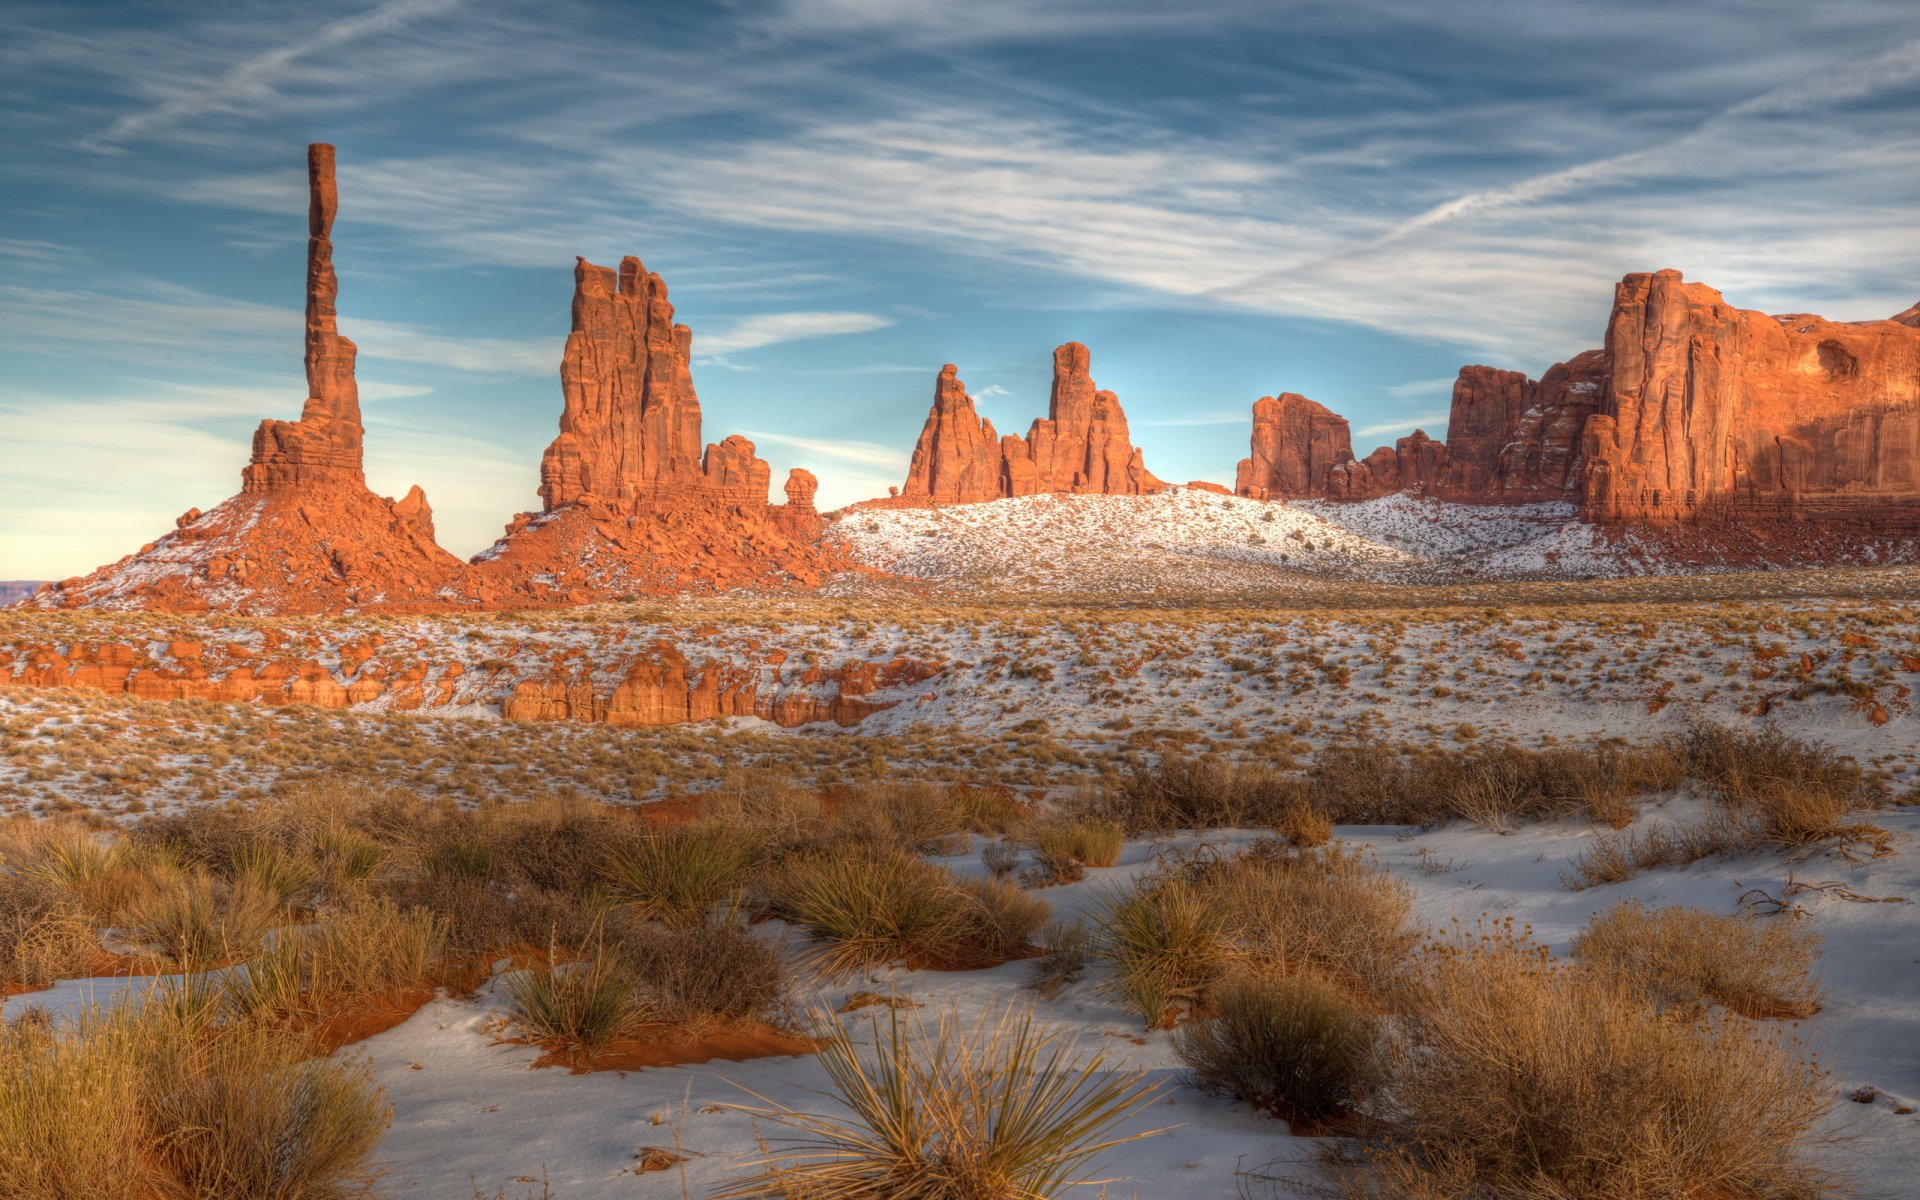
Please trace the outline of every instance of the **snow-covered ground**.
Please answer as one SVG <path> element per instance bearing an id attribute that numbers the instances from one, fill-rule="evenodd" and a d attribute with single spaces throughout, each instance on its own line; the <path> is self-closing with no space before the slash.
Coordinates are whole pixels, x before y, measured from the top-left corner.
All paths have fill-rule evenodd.
<path id="1" fill-rule="evenodd" d="M 1852 903 L 1831 890 L 1800 892 L 1803 919 L 1825 939 L 1819 969 L 1827 1000 L 1819 1015 L 1793 1027 L 1825 1064 L 1837 1164 L 1856 1173 L 1864 1197 L 1882 1200 L 1911 1196 L 1920 1172 L 1920 1115 L 1895 1111 L 1920 1105 L 1920 807 L 1874 814 L 1895 836 L 1893 856 L 1856 865 L 1825 856 L 1789 865 L 1774 855 L 1648 873 L 1624 883 L 1574 893 L 1562 885 L 1559 872 L 1599 833 L 1575 820 L 1527 826 L 1503 835 L 1463 824 L 1425 831 L 1392 827 L 1341 827 L 1335 835 L 1368 848 L 1415 891 L 1417 920 L 1436 931 L 1454 920 L 1513 917 L 1561 955 L 1590 915 L 1626 898 L 1739 913 L 1741 896 L 1755 887 L 1780 897 L 1789 883 L 1840 883 L 1860 897 L 1903 897 L 1900 903 Z M 629 1197 L 703 1195 L 758 1156 L 757 1134 L 775 1134 L 735 1106 L 756 1104 L 746 1089 L 789 1104 L 827 1112 L 825 1072 L 811 1057 L 789 1057 L 576 1076 L 559 1069 L 531 1069 L 536 1050 L 498 1041 L 505 998 L 491 985 L 470 998 L 442 997 L 402 1025 L 349 1051 L 367 1055 L 396 1109 L 380 1153 L 391 1169 L 383 1188 L 393 1198 L 472 1200 L 469 1173 L 487 1196 L 503 1185 L 516 1200 L 544 1175 L 560 1200 L 625 1200 Z M 908 996 L 930 1016 L 951 1005 L 965 1016 L 993 1006 L 1034 1004 L 1041 1021 L 1072 1030 L 1085 1052 L 1104 1051 L 1115 1065 L 1142 1067 L 1169 1090 L 1128 1128 L 1176 1127 L 1164 1135 L 1119 1147 L 1099 1164 L 1113 1197 L 1208 1200 L 1285 1194 L 1260 1184 L 1243 1194 L 1234 1172 L 1281 1160 L 1300 1160 L 1269 1172 L 1312 1174 L 1313 1145 L 1244 1105 L 1185 1087 L 1164 1033 L 1149 1033 L 1109 995 L 1099 967 L 1048 1001 L 1027 990 L 1028 964 L 1014 963 L 983 971 L 944 973 L 892 969 L 849 981 L 802 975 L 802 1001 L 833 1007 L 857 989 Z M 1165 841 L 1132 843 L 1116 868 L 1092 871 L 1082 883 L 1038 891 L 1063 919 L 1085 912 L 1102 890 L 1149 869 L 1169 844 L 1192 845 L 1195 834 Z M 122 980 L 79 981 L 5 1003 L 6 1015 L 35 1004 L 58 1012 L 124 985 Z M 684 1168 L 635 1177 L 636 1156 L 651 1146 L 684 1154 Z M 1641 822 L 1692 819 L 1697 802 L 1677 798 L 1644 807 Z M 961 874 L 983 871 L 976 851 L 940 861 Z M 1240 842 L 1252 834 L 1214 833 L 1207 840 Z M 1848 1098 L 1863 1087 L 1876 1093 L 1870 1104 Z M 776 922 L 761 934 L 791 939 Z"/>
<path id="2" fill-rule="evenodd" d="M 1616 538 L 1576 521 L 1569 503 L 1495 507 L 1454 504 L 1400 494 L 1359 504 L 1261 501 L 1184 487 L 1148 496 L 1043 495 L 939 508 L 854 509 L 839 516 L 830 531 L 870 565 L 905 576 L 941 584 L 972 583 L 1045 592 L 1155 593 L 1173 591 L 1237 591 L 1259 587 L 1285 591 L 1290 577 L 1349 578 L 1378 582 L 1426 582 L 1454 579 L 1547 579 L 1670 573 L 1677 569 L 1650 544 L 1629 535 Z"/>

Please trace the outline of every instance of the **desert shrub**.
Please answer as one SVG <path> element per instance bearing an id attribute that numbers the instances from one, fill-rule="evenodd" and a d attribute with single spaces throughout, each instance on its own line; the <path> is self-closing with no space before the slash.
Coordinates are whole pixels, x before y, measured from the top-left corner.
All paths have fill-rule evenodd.
<path id="1" fill-rule="evenodd" d="M 1595 917 L 1575 939 L 1571 951 L 1578 961 L 1612 975 L 1661 1006 L 1689 1007 L 1711 999 L 1744 1016 L 1803 1018 L 1820 1008 L 1820 991 L 1811 974 L 1821 943 L 1817 932 L 1786 920 L 1728 916 L 1690 907 L 1646 907 L 1630 899 Z"/>
<path id="2" fill-rule="evenodd" d="M 292 1036 L 253 1024 L 225 1028 L 201 1043 L 171 1042 L 167 1053 L 150 1065 L 145 1101 L 155 1160 L 171 1183 L 161 1193 L 207 1200 L 247 1197 L 277 1200 L 334 1200 L 373 1196 L 377 1173 L 370 1160 L 389 1123 L 390 1111 L 365 1062 L 304 1059 L 303 1044 Z"/>
<path id="3" fill-rule="evenodd" d="M 833 820 L 833 839 L 876 850 L 897 849 L 917 854 L 945 854 L 961 852 L 967 844 L 967 826 L 948 791 L 930 784 L 875 784 L 862 789 L 847 801 Z"/>
<path id="4" fill-rule="evenodd" d="M 1042 926 L 1038 933 L 1038 941 L 1043 953 L 1033 961 L 1032 970 L 1027 986 L 1046 998 L 1051 998 L 1083 975 L 1091 954 L 1091 939 L 1085 923 L 1077 919 L 1070 921 L 1052 921 Z"/>
<path id="5" fill-rule="evenodd" d="M 543 946 L 551 942 L 577 947 L 591 938 L 602 917 L 600 906 L 585 897 L 562 894 L 524 883 L 516 887 L 502 881 L 463 878 L 457 875 L 434 873 L 389 881 L 379 891 L 404 908 L 424 908 L 442 920 L 449 955 L 470 956 L 514 946 Z"/>
<path id="6" fill-rule="evenodd" d="M 1280 978 L 1249 974 L 1231 974 L 1210 991 L 1213 1016 L 1175 1030 L 1173 1051 L 1201 1089 L 1231 1095 L 1291 1121 L 1311 1124 L 1349 1113 L 1367 1096 L 1372 1078 L 1375 1021 L 1336 985 L 1308 971 Z"/>
<path id="7" fill-rule="evenodd" d="M 66 890 L 42 880 L 11 875 L 0 869 L 0 986 L 43 986 L 57 979 L 85 975 L 99 945 L 93 919 Z"/>
<path id="8" fill-rule="evenodd" d="M 774 912 L 806 929 L 823 943 L 815 958 L 824 969 L 836 973 L 898 959 L 951 963 L 1000 958 L 1016 951 L 1045 918 L 1047 907 L 1005 881 L 979 881 L 963 884 L 944 869 L 900 850 L 853 853 L 837 849 L 796 857 L 773 883 L 769 900 Z"/>
<path id="9" fill-rule="evenodd" d="M 970 879 L 956 883 L 964 902 L 958 922 L 957 958 L 972 961 L 1005 959 L 1028 951 L 1032 937 L 1051 917 L 1051 907 L 1046 901 L 1031 895 L 1007 880 Z"/>
<path id="10" fill-rule="evenodd" d="M 641 919 L 653 919 L 677 926 L 698 925 L 715 905 L 738 890 L 760 850 L 754 832 L 729 828 L 714 821 L 677 826 L 652 832 L 610 857 L 604 870 L 619 899 Z"/>
<path id="11" fill-rule="evenodd" d="M 252 840 L 243 843 L 235 850 L 227 877 L 272 897 L 277 904 L 285 905 L 291 902 L 311 885 L 319 874 L 315 864 L 290 850 L 270 841 Z"/>
<path id="12" fill-rule="evenodd" d="M 1411 928 L 1412 892 L 1362 850 L 1344 848 L 1339 842 L 1305 851 L 1268 839 L 1231 858 L 1201 863 L 1195 886 L 1221 914 L 1222 927 L 1235 955 L 1278 975 L 1311 968 L 1379 996 L 1385 996 L 1419 937 Z"/>
<path id="13" fill-rule="evenodd" d="M 989 842 L 982 847 L 981 854 L 982 864 L 994 878 L 1003 878 L 1011 874 L 1020 862 L 1020 850 L 1012 843 L 1003 839 Z"/>
<path id="14" fill-rule="evenodd" d="M 1106 868 L 1117 863 L 1125 843 L 1125 832 L 1119 823 L 1092 816 L 1080 816 L 1043 825 L 1032 834 L 1035 864 L 1055 880 L 1069 881 L 1081 877 L 1081 867 Z"/>
<path id="15" fill-rule="evenodd" d="M 796 1134 L 792 1149 L 776 1150 L 758 1172 L 720 1193 L 721 1200 L 774 1196 L 815 1200 L 855 1200 L 884 1196 L 939 1200 L 1019 1200 L 1056 1195 L 1072 1184 L 1105 1150 L 1150 1134 L 1114 1136 L 1117 1126 L 1153 1101 L 1158 1091 L 1137 1071 L 1109 1070 L 1102 1053 L 1081 1059 L 1072 1041 L 1036 1025 L 1029 1012 L 992 1011 L 969 1023 L 948 1012 L 934 1022 L 889 1008 L 886 1019 L 871 1019 L 873 1049 L 864 1051 L 837 1015 L 824 1013 L 825 1037 L 819 1056 L 842 1114 L 820 1115 L 769 1102 L 755 1114 Z"/>
<path id="16" fill-rule="evenodd" d="M 372 1154 L 385 1129 L 390 1111 L 363 1064 L 305 1059 L 302 1043 L 264 1027 L 243 1023 L 214 1028 L 178 1003 L 150 1002 L 82 1013 L 70 1029 L 33 1021 L 0 1022 L 0 1193 L 23 1200 L 140 1200 L 154 1196 L 209 1200 L 251 1197 L 296 1200 L 339 1200 L 373 1195 Z"/>
<path id="17" fill-rule="evenodd" d="M 192 875 L 139 899 L 125 915 L 126 927 L 135 942 L 154 948 L 176 964 L 209 964 L 248 956 L 282 915 L 277 898 L 246 881 L 227 882 L 207 875 Z"/>
<path id="18" fill-rule="evenodd" d="M 1101 898 L 1093 918 L 1093 947 L 1095 955 L 1110 964 L 1115 974 L 1113 987 L 1121 999 L 1154 1026 L 1166 1020 L 1175 1004 L 1196 1002 L 1223 967 L 1229 948 L 1224 910 L 1190 881 L 1176 876 L 1147 879 L 1135 888 L 1110 892 Z"/>
<path id="19" fill-rule="evenodd" d="M 331 1002 L 422 986 L 441 956 L 445 945 L 445 923 L 423 908 L 402 909 L 389 898 L 374 896 L 337 911 L 312 926 L 282 931 L 264 953 L 252 959 L 229 978 L 230 995 L 244 1012 L 315 1015 Z"/>
<path id="20" fill-rule="evenodd" d="M 1561 872 L 1562 884 L 1572 891 L 1623 881 L 1644 871 L 1665 867 L 1683 867 L 1712 856 L 1729 857 L 1752 853 L 1765 845 L 1763 833 L 1752 823 L 1717 809 L 1699 821 L 1672 825 L 1656 825 L 1597 836 L 1569 862 L 1569 868 Z"/>
<path id="21" fill-rule="evenodd" d="M 965 786 L 954 786 L 948 793 L 948 802 L 964 828 L 975 833 L 1004 836 L 1018 828 L 1026 819 L 1026 809 L 1017 797 L 1003 788 Z"/>
<path id="22" fill-rule="evenodd" d="M 528 804 L 504 804 L 489 809 L 474 824 L 474 836 L 493 848 L 494 863 L 491 872 L 547 891 L 569 895 L 583 894 L 599 882 L 606 860 L 643 836 L 639 825 L 603 805 L 577 800 L 550 799 Z"/>
<path id="23" fill-rule="evenodd" d="M 1746 730 L 1702 724 L 1691 729 L 1685 743 L 1692 775 L 1702 783 L 1711 799 L 1752 823 L 1759 835 L 1773 845 L 1795 849 L 1830 839 L 1879 832 L 1869 825 L 1847 820 L 1852 814 L 1885 800 L 1885 786 L 1869 779 L 1856 761 L 1824 745 L 1797 739 L 1774 727 Z"/>
<path id="24" fill-rule="evenodd" d="M 773 858 L 780 858 L 823 837 L 829 824 L 825 804 L 817 793 L 799 786 L 788 773 L 770 770 L 754 771 L 731 770 L 723 776 L 721 789 L 705 798 L 703 810 L 708 820 L 726 827 L 753 833 Z"/>
<path id="25" fill-rule="evenodd" d="M 736 921 L 726 920 L 678 928 L 641 924 L 626 930 L 620 941 L 621 957 L 651 1010 L 660 1017 L 684 1025 L 713 1021 L 763 1020 L 781 1027 L 790 1024 L 790 975 L 781 950 Z"/>
<path id="26" fill-rule="evenodd" d="M 1659 1011 L 1612 977 L 1559 962 L 1506 924 L 1424 949 L 1409 970 L 1396 1019 L 1383 1025 L 1384 1077 L 1369 1111 L 1377 1120 L 1372 1151 L 1346 1173 L 1346 1194 L 1356 1197 L 1548 1196 L 1575 1200 L 1712 1195 L 1749 1200 L 1783 1200 L 1824 1194 L 1826 1181 L 1809 1156 L 1828 1102 L 1820 1073 L 1781 1036 L 1757 1036 L 1746 1023 L 1720 1013 L 1690 1017 Z"/>
<path id="27" fill-rule="evenodd" d="M 636 989 L 631 970 L 615 950 L 599 946 L 586 962 L 547 962 L 508 974 L 503 981 L 516 1021 L 535 1039 L 557 1041 L 569 1048 L 594 1048 L 631 1033 L 653 1014 Z"/>
<path id="28" fill-rule="evenodd" d="M 1262 765 L 1238 765 L 1220 758 L 1167 756 L 1153 767 L 1135 768 L 1098 806 L 1100 813 L 1119 822 L 1128 834 L 1177 829 L 1212 829 L 1268 825 L 1302 800 L 1302 781 L 1293 774 Z"/>
<path id="29" fill-rule="evenodd" d="M 1273 824 L 1274 832 L 1297 848 L 1311 848 L 1325 844 L 1332 837 L 1333 823 L 1327 816 L 1302 803 L 1282 811 Z"/>

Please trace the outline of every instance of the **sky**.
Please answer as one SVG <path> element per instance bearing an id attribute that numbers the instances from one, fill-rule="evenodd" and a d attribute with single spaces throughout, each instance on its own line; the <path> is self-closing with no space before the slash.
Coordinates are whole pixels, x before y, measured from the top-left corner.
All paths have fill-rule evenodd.
<path id="1" fill-rule="evenodd" d="M 1155 0 L 740 0 L 724 3 L 497 0 L 10 2 L 0 12 L 0 579 L 63 579 L 120 557 L 236 491 L 256 423 L 300 412 L 306 142 L 338 145 L 340 330 L 358 343 L 370 486 L 388 496 L 423 485 L 449 550 L 475 554 L 536 500 L 538 456 L 555 432 L 574 255 L 607 265 L 630 253 L 664 276 L 692 340 L 708 441 L 744 432 L 776 469 L 812 468 L 827 508 L 900 484 L 941 364 L 950 362 L 1003 434 L 1045 413 L 1052 346 L 1085 341 L 1098 385 L 1117 392 L 1155 474 L 1231 483 L 1258 396 L 1300 391 L 1349 417 L 1358 454 L 1419 427 L 1443 437 L 1451 379 L 1465 362 L 1539 372 L 1601 340 L 1614 282 L 1627 272 L 1675 267 L 1745 307 L 1859 320 L 1891 315 L 1920 299 L 1920 7 L 1900 0 L 1558 3 L 1551 0 Z"/>

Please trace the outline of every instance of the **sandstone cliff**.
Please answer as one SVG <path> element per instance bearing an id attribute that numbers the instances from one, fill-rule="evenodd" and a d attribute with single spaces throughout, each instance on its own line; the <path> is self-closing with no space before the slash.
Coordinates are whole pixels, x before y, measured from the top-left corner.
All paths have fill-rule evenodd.
<path id="1" fill-rule="evenodd" d="M 1277 397 L 1262 397 L 1254 403 L 1250 456 L 1238 463 L 1235 491 L 1242 496 L 1263 499 L 1324 498 L 1328 493 L 1328 473 L 1335 465 L 1353 459 L 1348 421 L 1318 403 L 1296 393 L 1283 393 Z"/>
<path id="2" fill-rule="evenodd" d="M 1142 451 L 1132 445 L 1125 413 L 1114 393 L 1098 389 L 1090 376 L 1090 355 L 1086 346 L 1071 341 L 1055 349 L 1048 417 L 1034 420 L 1026 436 L 997 436 L 991 422 L 979 416 L 952 363 L 943 367 L 936 383 L 934 402 L 915 449 L 905 486 L 897 492 L 897 504 L 967 503 L 1046 493 L 1141 495 L 1158 491 L 1167 486 L 1145 468 Z"/>
<path id="3" fill-rule="evenodd" d="M 1920 329 L 1899 320 L 1840 323 L 1805 314 L 1773 316 L 1732 307 L 1711 287 L 1686 283 L 1676 270 L 1626 276 L 1617 289 L 1605 347 L 1612 366 L 1605 401 L 1584 428 L 1583 516 L 1595 521 L 1742 523 L 1778 520 L 1816 520 L 1920 532 Z"/>

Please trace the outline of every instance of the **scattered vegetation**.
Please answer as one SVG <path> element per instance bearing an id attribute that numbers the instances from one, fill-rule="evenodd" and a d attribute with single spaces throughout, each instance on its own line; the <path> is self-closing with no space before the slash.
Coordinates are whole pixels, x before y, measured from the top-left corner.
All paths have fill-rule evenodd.
<path id="1" fill-rule="evenodd" d="M 1248 973 L 1229 976 L 1210 992 L 1212 1015 L 1174 1031 L 1174 1053 L 1189 1070 L 1197 1087 L 1250 1102 L 1293 1123 L 1308 1126 L 1351 1114 L 1370 1092 L 1375 1040 L 1374 1020 L 1340 987 L 1309 971 L 1278 978 Z"/>
<path id="2" fill-rule="evenodd" d="M 1760 1034 L 1738 1016 L 1663 1012 L 1611 974 L 1556 961 L 1524 934 L 1504 924 L 1424 948 L 1408 966 L 1395 1020 L 1382 1025 L 1383 1084 L 1368 1108 L 1370 1132 L 1363 1152 L 1344 1163 L 1344 1195 L 1392 1200 L 1479 1195 L 1552 1196 L 1575 1200 L 1696 1195 L 1707 1185 L 1718 1196 L 1773 1200 L 1824 1195 L 1832 1182 L 1815 1161 L 1818 1122 L 1829 1106 L 1821 1072 L 1782 1035 Z"/>
<path id="3" fill-rule="evenodd" d="M 1139 1072 L 1108 1068 L 1104 1054 L 1080 1055 L 1071 1039 L 1039 1025 L 1028 1012 L 1008 1008 L 968 1021 L 949 1011 L 930 1024 L 921 1014 L 891 1009 L 869 1022 L 873 1050 L 862 1050 L 852 1029 L 835 1014 L 822 1014 L 825 1040 L 819 1055 L 842 1115 L 819 1115 L 762 1099 L 756 1114 L 793 1132 L 795 1144 L 758 1164 L 760 1170 L 719 1194 L 723 1199 L 773 1196 L 794 1200 L 859 1200 L 883 1196 L 946 1200 L 1016 1200 L 1052 1196 L 1078 1182 L 1100 1155 L 1115 1146 L 1153 1134 L 1115 1135 L 1117 1126 L 1151 1102 L 1159 1090 Z"/>
<path id="4" fill-rule="evenodd" d="M 70 1028 L 28 1019 L 0 1022 L 0 1193 L 25 1200 L 186 1198 L 273 1197 L 288 1200 L 339 1200 L 373 1195 L 373 1153 L 386 1127 L 390 1110 L 362 1064 L 309 1057 L 305 1042 L 271 1026 L 241 1021 L 217 1021 L 189 996 L 162 996 L 155 1003 L 84 1013 Z"/>
<path id="5" fill-rule="evenodd" d="M 1663 1007 L 1691 1008 L 1712 1000 L 1745 1017 L 1798 1019 L 1811 1015 L 1820 1008 L 1820 991 L 1811 973 L 1821 945 L 1817 932 L 1789 920 L 1724 915 L 1693 907 L 1646 907 L 1630 899 L 1595 917 L 1573 942 L 1572 956 Z"/>

